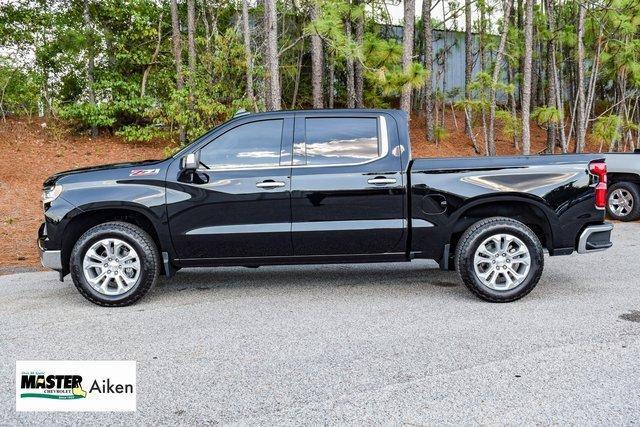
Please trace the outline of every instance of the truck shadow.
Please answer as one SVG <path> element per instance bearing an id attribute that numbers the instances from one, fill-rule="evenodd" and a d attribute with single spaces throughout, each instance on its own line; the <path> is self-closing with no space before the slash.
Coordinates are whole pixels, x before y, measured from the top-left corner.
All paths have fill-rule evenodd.
<path id="1" fill-rule="evenodd" d="M 234 290 L 282 288 L 288 292 L 293 292 L 297 289 L 306 290 L 313 288 L 370 287 L 387 287 L 395 289 L 424 290 L 442 288 L 461 294 L 467 293 L 456 272 L 443 271 L 423 263 L 405 264 L 324 265 L 284 266 L 272 266 L 256 268 L 230 267 L 191 269 L 180 270 L 172 279 L 161 278 L 153 293 L 158 294 L 203 291 L 219 289 Z"/>

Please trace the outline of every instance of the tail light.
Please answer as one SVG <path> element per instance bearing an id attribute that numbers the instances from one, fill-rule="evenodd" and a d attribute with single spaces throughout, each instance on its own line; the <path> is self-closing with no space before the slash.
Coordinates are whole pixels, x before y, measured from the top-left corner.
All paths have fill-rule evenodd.
<path id="1" fill-rule="evenodd" d="M 607 197 L 607 169 L 605 161 L 596 161 L 589 164 L 589 169 L 590 173 L 598 177 L 598 181 L 595 187 L 595 205 L 597 209 L 605 209 L 606 205 Z"/>

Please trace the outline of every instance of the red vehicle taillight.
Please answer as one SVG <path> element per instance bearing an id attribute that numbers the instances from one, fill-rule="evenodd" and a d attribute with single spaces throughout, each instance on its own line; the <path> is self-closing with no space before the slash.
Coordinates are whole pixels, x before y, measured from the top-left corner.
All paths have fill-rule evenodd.
<path id="1" fill-rule="evenodd" d="M 607 170 L 606 163 L 602 161 L 598 161 L 589 163 L 589 169 L 590 173 L 598 177 L 598 181 L 595 188 L 595 205 L 597 209 L 605 209 L 606 205 L 607 197 Z"/>

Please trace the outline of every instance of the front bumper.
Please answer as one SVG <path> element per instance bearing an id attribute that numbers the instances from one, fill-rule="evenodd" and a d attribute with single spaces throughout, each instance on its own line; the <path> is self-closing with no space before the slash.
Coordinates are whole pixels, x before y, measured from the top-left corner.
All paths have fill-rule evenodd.
<path id="1" fill-rule="evenodd" d="M 39 229 L 38 236 L 38 247 L 40 251 L 40 255 L 41 263 L 44 267 L 60 271 L 62 268 L 62 259 L 60 250 L 49 250 L 45 249 L 45 242 L 47 238 L 46 229 L 46 224 L 42 223 Z"/>
<path id="2" fill-rule="evenodd" d="M 614 224 L 608 223 L 601 224 L 588 226 L 581 233 L 578 241 L 577 252 L 580 253 L 588 253 L 600 251 L 610 248 L 613 244 L 611 241 L 611 232 Z"/>

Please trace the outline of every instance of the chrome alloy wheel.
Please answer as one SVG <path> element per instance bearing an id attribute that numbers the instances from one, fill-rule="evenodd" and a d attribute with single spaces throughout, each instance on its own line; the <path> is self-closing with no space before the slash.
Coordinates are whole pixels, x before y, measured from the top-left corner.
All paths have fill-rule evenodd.
<path id="1" fill-rule="evenodd" d="M 128 291 L 137 282 L 141 271 L 139 255 L 132 246 L 122 240 L 115 238 L 105 238 L 94 243 L 86 252 L 83 259 L 83 271 L 85 279 L 94 289 L 102 294 L 111 296 L 120 295 Z"/>
<path id="2" fill-rule="evenodd" d="M 620 217 L 626 216 L 631 212 L 633 208 L 634 202 L 633 196 L 626 190 L 622 188 L 618 188 L 609 194 L 608 204 L 610 212 Z"/>
<path id="3" fill-rule="evenodd" d="M 484 285 L 493 290 L 504 291 L 512 289 L 521 284 L 526 278 L 530 269 L 531 259 L 529 250 L 522 240 L 510 234 L 496 234 L 485 239 L 476 250 L 473 263 L 476 276 Z"/>

